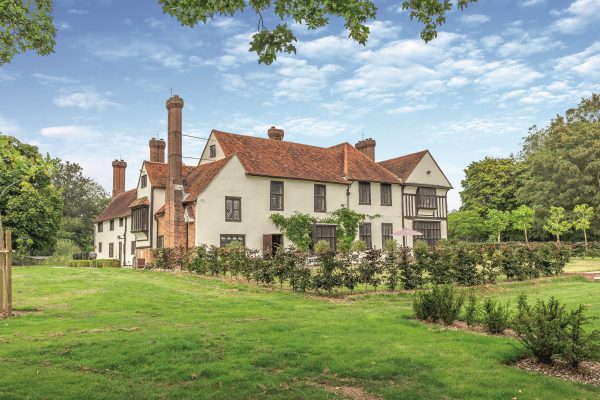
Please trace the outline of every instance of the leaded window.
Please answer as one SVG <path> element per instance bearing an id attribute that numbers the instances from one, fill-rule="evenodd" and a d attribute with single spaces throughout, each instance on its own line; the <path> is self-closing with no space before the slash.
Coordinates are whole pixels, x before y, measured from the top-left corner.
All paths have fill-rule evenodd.
<path id="1" fill-rule="evenodd" d="M 148 230 L 148 207 L 144 206 L 145 207 L 139 207 L 132 210 L 132 232 L 139 232 Z"/>
<path id="2" fill-rule="evenodd" d="M 371 187 L 370 182 L 359 182 L 359 204 L 362 205 L 370 205 L 371 203 Z"/>
<path id="3" fill-rule="evenodd" d="M 103 221 L 97 223 L 97 231 L 98 233 L 103 232 Z"/>
<path id="4" fill-rule="evenodd" d="M 238 242 L 245 246 L 245 235 L 241 234 L 221 234 L 220 237 L 220 246 L 223 247 L 232 242 Z"/>
<path id="5" fill-rule="evenodd" d="M 241 222 L 241 198 L 237 197 L 225 197 L 225 220 L 232 222 Z"/>
<path id="6" fill-rule="evenodd" d="M 381 205 L 384 206 L 392 206 L 392 185 L 383 183 L 381 185 Z"/>
<path id="7" fill-rule="evenodd" d="M 382 223 L 382 248 L 385 248 L 385 244 L 388 240 L 392 240 L 394 239 L 393 234 L 393 224 L 391 223 Z"/>
<path id="8" fill-rule="evenodd" d="M 313 227 L 313 236 L 312 234 L 313 245 L 322 240 L 326 241 L 329 245 L 329 248 L 335 251 L 336 249 L 336 228 L 337 228 L 335 224 L 315 224 Z"/>
<path id="9" fill-rule="evenodd" d="M 114 230 L 114 219 L 111 219 L 109 222 L 109 230 L 112 231 Z"/>
<path id="10" fill-rule="evenodd" d="M 422 240 L 426 242 L 430 245 L 436 244 L 441 238 L 441 223 L 438 221 L 414 221 L 414 229 L 422 233 L 422 236 L 416 236 L 417 240 Z"/>
<path id="11" fill-rule="evenodd" d="M 314 184 L 314 212 L 327 212 L 326 201 L 326 185 L 322 184 Z"/>
<path id="12" fill-rule="evenodd" d="M 131 255 L 135 255 L 136 245 L 136 241 L 134 240 L 135 241 L 131 241 Z"/>
<path id="13" fill-rule="evenodd" d="M 109 258 L 113 258 L 114 254 L 114 245 L 113 243 L 109 243 Z"/>
<path id="14" fill-rule="evenodd" d="M 284 211 L 284 182 L 280 181 L 270 181 L 270 210 L 275 211 Z"/>
<path id="15" fill-rule="evenodd" d="M 215 158 L 216 156 L 216 145 L 211 145 L 209 146 L 210 158 Z"/>
<path id="16" fill-rule="evenodd" d="M 419 187 L 417 190 L 417 208 L 425 208 L 434 209 L 437 207 L 436 196 L 436 189 L 428 187 Z"/>
<path id="17" fill-rule="evenodd" d="M 359 226 L 359 239 L 365 242 L 367 246 L 368 249 L 372 248 L 372 236 L 371 223 L 364 223 Z"/>
<path id="18" fill-rule="evenodd" d="M 142 175 L 141 178 L 141 188 L 145 188 L 147 185 L 147 175 Z"/>

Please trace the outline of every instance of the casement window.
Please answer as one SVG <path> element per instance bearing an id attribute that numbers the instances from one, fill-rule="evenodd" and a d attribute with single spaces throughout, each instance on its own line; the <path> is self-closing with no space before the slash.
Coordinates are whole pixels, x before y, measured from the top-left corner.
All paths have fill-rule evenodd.
<path id="1" fill-rule="evenodd" d="M 109 223 L 109 229 L 110 231 L 114 231 L 114 219 L 111 219 Z"/>
<path id="2" fill-rule="evenodd" d="M 237 197 L 225 197 L 225 220 L 229 222 L 241 222 L 241 198 Z"/>
<path id="3" fill-rule="evenodd" d="M 359 240 L 364 241 L 369 249 L 372 248 L 372 236 L 371 223 L 364 223 L 359 226 Z"/>
<path id="4" fill-rule="evenodd" d="M 119 227 L 123 227 L 124 219 L 125 218 L 119 218 Z"/>
<path id="5" fill-rule="evenodd" d="M 284 211 L 284 182 L 280 181 L 270 181 L 270 210 L 275 211 Z"/>
<path id="6" fill-rule="evenodd" d="M 216 156 L 216 145 L 210 145 L 209 148 L 209 154 L 210 158 L 215 158 Z"/>
<path id="7" fill-rule="evenodd" d="M 244 247 L 245 245 L 245 235 L 241 234 L 221 234 L 220 237 L 220 246 L 223 247 L 227 245 L 227 244 L 235 241 L 241 243 Z"/>
<path id="8" fill-rule="evenodd" d="M 380 189 L 381 193 L 381 205 L 384 206 L 392 206 L 392 185 L 390 184 L 381 183 Z"/>
<path id="9" fill-rule="evenodd" d="M 114 245 L 113 243 L 109 243 L 109 258 L 113 258 L 114 254 Z"/>
<path id="10" fill-rule="evenodd" d="M 147 185 L 147 175 L 142 175 L 141 178 L 141 180 L 140 184 L 141 188 L 145 188 Z"/>
<path id="11" fill-rule="evenodd" d="M 428 187 L 419 187 L 417 190 L 417 208 L 423 208 L 434 209 L 437 207 L 436 194 L 436 189 Z"/>
<path id="12" fill-rule="evenodd" d="M 393 234 L 393 224 L 391 223 L 382 223 L 382 249 L 386 247 L 385 246 L 386 241 L 394 239 Z"/>
<path id="13" fill-rule="evenodd" d="M 313 227 L 313 236 L 312 234 L 313 245 L 322 240 L 326 241 L 329 245 L 330 249 L 336 251 L 336 229 L 338 227 L 334 224 L 315 224 Z"/>
<path id="14" fill-rule="evenodd" d="M 426 242 L 430 245 L 436 244 L 441 238 L 441 223 L 438 221 L 415 221 L 414 224 L 413 229 L 422 233 L 422 236 L 415 236 L 416 240 L 422 240 Z"/>
<path id="15" fill-rule="evenodd" d="M 99 233 L 103 232 L 103 220 L 102 222 L 98 222 L 97 225 L 97 232 Z"/>
<path id="16" fill-rule="evenodd" d="M 136 241 L 131 241 L 131 255 L 135 255 L 136 245 Z"/>
<path id="17" fill-rule="evenodd" d="M 371 187 L 370 182 L 359 182 L 359 204 L 362 205 L 370 205 L 371 203 Z"/>
<path id="18" fill-rule="evenodd" d="M 148 230 L 148 206 L 138 207 L 132 210 L 132 223 L 131 232 L 140 232 Z"/>
<path id="19" fill-rule="evenodd" d="M 322 184 L 314 184 L 314 212 L 327 212 L 326 201 L 326 185 Z"/>
<path id="20" fill-rule="evenodd" d="M 102 253 L 102 242 L 99 242 L 98 245 L 98 253 Z"/>
<path id="21" fill-rule="evenodd" d="M 124 254 L 123 243 L 121 242 L 117 243 L 119 244 L 118 253 L 118 259 L 121 260 L 122 258 L 123 252 Z"/>
<path id="22" fill-rule="evenodd" d="M 157 248 L 163 248 L 164 246 L 164 237 L 165 236 L 161 235 L 157 237 Z"/>

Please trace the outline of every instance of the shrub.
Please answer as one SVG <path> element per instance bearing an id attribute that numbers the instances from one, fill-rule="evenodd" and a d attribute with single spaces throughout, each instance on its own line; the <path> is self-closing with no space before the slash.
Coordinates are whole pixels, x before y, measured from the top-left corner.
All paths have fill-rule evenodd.
<path id="1" fill-rule="evenodd" d="M 350 246 L 350 252 L 360 253 L 366 251 L 367 249 L 367 245 L 365 241 L 361 240 L 355 240 Z"/>
<path id="2" fill-rule="evenodd" d="M 199 274 L 207 274 L 209 270 L 208 261 L 208 249 L 206 245 L 202 245 L 194 248 L 189 251 L 189 256 L 187 257 L 187 261 L 185 265 L 185 269 L 191 272 Z"/>
<path id="3" fill-rule="evenodd" d="M 387 240 L 384 252 L 383 269 L 385 273 L 385 285 L 391 290 L 395 290 L 398 285 L 400 278 L 400 259 L 401 255 L 399 252 L 398 248 L 395 244 L 395 241 Z"/>
<path id="4" fill-rule="evenodd" d="M 404 289 L 410 290 L 422 287 L 424 284 L 423 270 L 424 271 L 422 263 L 411 260 L 411 251 L 409 247 L 399 247 L 399 256 L 398 258 L 400 279 Z"/>
<path id="5" fill-rule="evenodd" d="M 436 285 L 430 290 L 416 293 L 413 302 L 413 309 L 417 319 L 424 320 L 435 322 L 441 321 L 448 326 L 458 319 L 464 300 L 463 294 L 457 292 L 453 286 L 449 285 L 440 286 Z"/>
<path id="6" fill-rule="evenodd" d="M 464 319 L 468 326 L 474 326 L 478 321 L 479 307 L 477 298 L 474 291 L 470 291 L 467 297 L 467 302 L 465 308 L 465 319 Z"/>
<path id="7" fill-rule="evenodd" d="M 454 278 L 456 282 L 462 285 L 467 285 L 471 286 L 479 284 L 480 279 L 477 268 L 478 265 L 482 263 L 482 259 L 480 253 L 465 243 L 461 243 L 450 249 L 451 255 L 450 259 L 452 260 L 454 271 Z"/>
<path id="8" fill-rule="evenodd" d="M 488 332 L 495 334 L 501 333 L 508 328 L 510 319 L 510 312 L 507 304 L 503 305 L 488 298 L 484 303 L 483 308 L 483 322 L 484 326 Z"/>
<path id="9" fill-rule="evenodd" d="M 119 260 L 115 259 L 98 259 L 96 260 L 91 260 L 89 266 L 90 266 L 98 268 L 120 268 L 121 264 Z"/>
<path id="10" fill-rule="evenodd" d="M 324 240 L 319 240 L 314 246 L 314 250 L 316 254 L 319 254 L 327 252 L 331 250 L 328 242 Z"/>
<path id="11" fill-rule="evenodd" d="M 329 250 L 318 253 L 319 265 L 317 272 L 313 277 L 313 288 L 318 291 L 323 290 L 330 294 L 335 287 L 341 287 L 342 277 L 339 270 L 339 262 L 334 251 Z"/>
<path id="12" fill-rule="evenodd" d="M 591 359 L 600 352 L 600 331 L 595 330 L 590 333 L 586 333 L 583 327 L 589 324 L 594 317 L 585 316 L 583 305 L 578 305 L 580 306 L 569 314 L 569 323 L 567 327 L 567 342 L 564 347 L 561 355 L 573 368 L 577 368 L 580 362 Z"/>
<path id="13" fill-rule="evenodd" d="M 358 266 L 359 282 L 365 285 L 366 290 L 368 285 L 373 285 L 376 289 L 381 283 L 381 279 L 379 275 L 382 273 L 383 268 L 381 262 L 381 250 L 375 249 L 368 249 L 366 252 L 364 257 Z"/>
<path id="14" fill-rule="evenodd" d="M 430 248 L 426 256 L 425 263 L 429 278 L 431 282 L 437 285 L 442 284 L 449 284 L 454 282 L 452 269 L 452 253 L 449 245 L 440 245 Z M 417 243 L 423 243 L 422 241 Z M 416 255 L 416 249 L 415 251 L 415 257 Z"/>

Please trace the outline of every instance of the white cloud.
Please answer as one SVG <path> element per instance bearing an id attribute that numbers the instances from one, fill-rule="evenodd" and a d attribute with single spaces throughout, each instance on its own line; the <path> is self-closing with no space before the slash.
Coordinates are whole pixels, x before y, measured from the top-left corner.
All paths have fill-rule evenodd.
<path id="1" fill-rule="evenodd" d="M 464 86 L 469 83 L 469 81 L 466 77 L 460 76 L 454 76 L 447 82 L 447 86 L 452 88 L 456 88 Z"/>
<path id="2" fill-rule="evenodd" d="M 40 130 L 40 135 L 50 139 L 56 139 L 68 141 L 79 141 L 86 140 L 91 138 L 100 136 L 100 133 L 91 128 L 87 126 L 73 125 L 66 125 L 64 126 L 45 127 Z"/>
<path id="3" fill-rule="evenodd" d="M 56 25 L 59 29 L 60 30 L 70 30 L 71 28 L 70 24 L 66 22 L 57 22 Z"/>
<path id="4" fill-rule="evenodd" d="M 588 78 L 600 78 L 600 41 L 597 41 L 584 50 L 580 52 L 561 57 L 556 61 L 555 70 L 563 72 L 573 73 Z"/>
<path id="5" fill-rule="evenodd" d="M 7 118 L 0 114 L 0 133 L 7 135 L 13 135 L 19 132 L 20 128 L 15 120 L 14 120 Z"/>
<path id="6" fill-rule="evenodd" d="M 542 4 L 546 2 L 546 0 L 524 0 L 521 2 L 521 6 L 526 7 L 530 7 Z"/>
<path id="7" fill-rule="evenodd" d="M 210 24 L 221 30 L 229 32 L 230 31 L 237 30 L 245 27 L 247 25 L 239 19 L 231 17 L 224 17 L 213 20 Z"/>
<path id="8" fill-rule="evenodd" d="M 487 48 L 493 48 L 499 45 L 503 40 L 500 36 L 496 35 L 490 35 L 482 38 L 481 41 L 482 45 Z"/>
<path id="9" fill-rule="evenodd" d="M 524 64 L 514 61 L 500 61 L 496 62 L 490 63 L 485 67 L 490 70 L 474 81 L 477 83 L 492 88 L 506 88 L 523 87 L 534 81 L 545 76 L 541 73 Z"/>
<path id="10" fill-rule="evenodd" d="M 287 119 L 282 122 L 282 126 L 288 135 L 289 132 L 292 136 L 300 135 L 318 137 L 330 137 L 344 134 L 345 135 L 355 134 L 360 132 L 360 127 L 347 124 L 346 122 L 330 120 L 324 121 L 325 120 L 309 117 L 303 118 L 293 118 Z"/>
<path id="11" fill-rule="evenodd" d="M 224 90 L 235 93 L 242 96 L 247 96 L 248 86 L 242 76 L 235 74 L 222 74 L 219 84 Z"/>
<path id="12" fill-rule="evenodd" d="M 575 0 L 568 8 L 564 9 L 561 13 L 563 16 L 555 21 L 551 28 L 562 33 L 571 34 L 580 33 L 584 31 L 589 27 L 597 26 L 600 21 L 600 1 L 596 0 Z"/>
<path id="13" fill-rule="evenodd" d="M 275 88 L 274 97 L 292 100 L 306 100 L 319 98 L 323 89 L 327 86 L 329 75 L 334 73 L 341 68 L 333 64 L 326 64 L 320 67 L 310 64 L 305 60 L 292 57 L 282 57 L 278 59 L 277 67 L 277 73 L 281 76 Z"/>
<path id="14" fill-rule="evenodd" d="M 61 91 L 54 99 L 54 104 L 60 107 L 75 107 L 85 109 L 90 109 L 95 108 L 102 109 L 108 107 L 120 107 L 121 105 L 108 99 L 106 94 L 101 94 L 89 88 L 81 88 L 77 89 L 66 89 Z"/>
<path id="15" fill-rule="evenodd" d="M 404 106 L 397 108 L 389 110 L 388 113 L 393 114 L 404 114 L 411 113 L 419 111 L 427 110 L 435 108 L 435 105 L 429 104 L 417 104 L 419 105 L 409 106 Z"/>
<path id="16" fill-rule="evenodd" d="M 165 21 L 159 20 L 155 18 L 151 17 L 149 17 L 144 20 L 147 25 L 154 29 L 163 28 L 167 25 L 166 24 Z"/>
<path id="17" fill-rule="evenodd" d="M 532 37 L 527 33 L 519 37 L 519 39 L 504 43 L 498 49 L 498 54 L 504 57 L 513 56 L 525 56 L 533 54 L 545 52 L 554 49 L 559 48 L 564 46 L 561 42 L 548 36 Z"/>
<path id="18" fill-rule="evenodd" d="M 57 85 L 76 84 L 80 81 L 73 79 L 63 76 L 51 75 L 42 73 L 34 73 L 33 75 L 41 84 L 50 85 Z"/>
<path id="19" fill-rule="evenodd" d="M 460 19 L 463 23 L 470 24 L 481 24 L 490 21 L 490 19 L 488 16 L 480 14 L 463 14 Z"/>
<path id="20" fill-rule="evenodd" d="M 88 12 L 87 10 L 79 9 L 67 9 L 68 13 L 78 15 L 83 15 L 88 14 Z"/>
<path id="21" fill-rule="evenodd" d="M 515 115 L 507 115 L 500 117 L 477 118 L 465 119 L 458 121 L 448 121 L 441 124 L 436 124 L 426 128 L 427 131 L 432 132 L 431 141 L 436 142 L 450 140 L 470 140 L 477 137 L 483 137 L 496 135 L 499 136 L 505 136 L 526 133 L 531 120 L 529 116 Z"/>
<path id="22" fill-rule="evenodd" d="M 4 82 L 13 81 L 17 78 L 18 75 L 9 73 L 4 70 L 5 69 L 0 69 L 0 82 Z"/>

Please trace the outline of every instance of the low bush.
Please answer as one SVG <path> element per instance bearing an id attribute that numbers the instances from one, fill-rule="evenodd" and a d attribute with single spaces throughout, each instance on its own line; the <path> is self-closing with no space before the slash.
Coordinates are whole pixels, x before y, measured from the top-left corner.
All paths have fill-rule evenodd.
<path id="1" fill-rule="evenodd" d="M 570 313 L 566 333 L 567 341 L 562 350 L 561 356 L 574 368 L 578 367 L 581 361 L 592 359 L 600 354 L 600 331 L 594 329 L 590 334 L 585 331 L 584 326 L 589 325 L 593 317 L 586 316 L 584 306 L 580 304 L 579 307 Z"/>
<path id="2" fill-rule="evenodd" d="M 470 291 L 467 297 L 467 301 L 465 307 L 465 315 L 464 320 L 468 326 L 475 326 L 479 319 L 479 307 L 478 300 L 474 292 L 475 291 Z"/>
<path id="3" fill-rule="evenodd" d="M 90 262 L 90 266 L 98 268 L 120 268 L 121 264 L 119 260 L 115 259 L 98 259 L 96 260 L 91 260 Z"/>
<path id="4" fill-rule="evenodd" d="M 483 312 L 482 321 L 484 326 L 487 331 L 493 334 L 498 334 L 504 332 L 509 326 L 510 316 L 510 312 L 508 304 L 504 305 L 500 304 L 500 303 L 488 298 L 485 301 L 483 305 Z"/>
<path id="5" fill-rule="evenodd" d="M 92 261 L 90 260 L 72 260 L 68 262 L 68 267 L 91 267 L 92 265 L 91 266 Z"/>
<path id="6" fill-rule="evenodd" d="M 464 300 L 463 294 L 458 292 L 452 285 L 434 285 L 431 290 L 422 291 L 415 294 L 413 301 L 413 309 L 417 319 L 435 322 L 441 321 L 448 326 L 458 319 Z"/>

